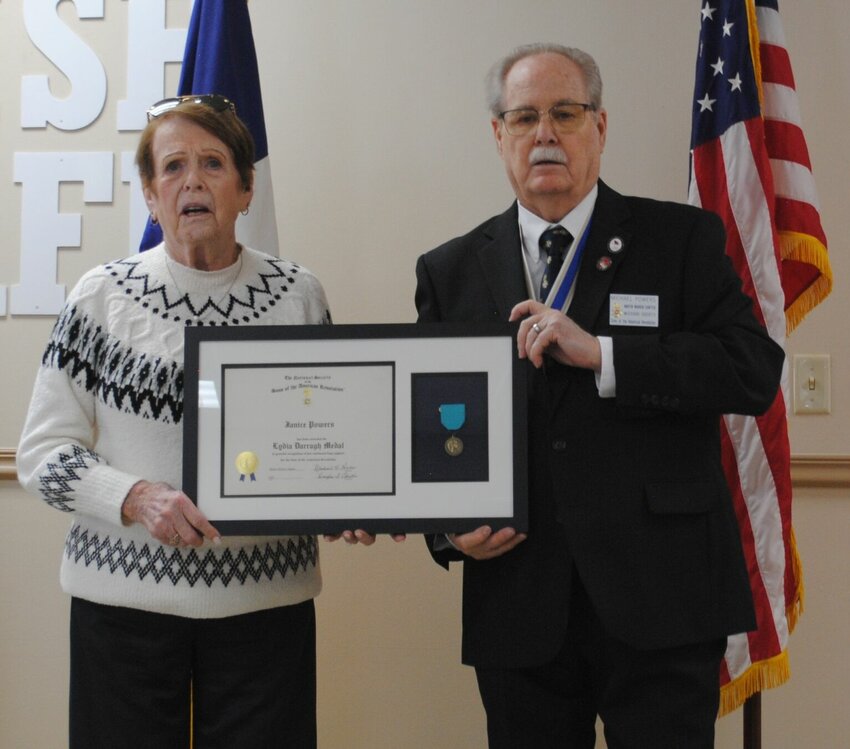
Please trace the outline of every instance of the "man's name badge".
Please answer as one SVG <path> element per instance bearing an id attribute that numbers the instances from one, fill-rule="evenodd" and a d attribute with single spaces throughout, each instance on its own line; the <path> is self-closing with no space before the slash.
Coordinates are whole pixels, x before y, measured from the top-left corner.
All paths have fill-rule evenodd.
<path id="1" fill-rule="evenodd" d="M 442 426 L 450 432 L 454 432 L 462 428 L 465 422 L 465 404 L 460 403 L 458 404 L 441 404 L 438 409 Z M 464 448 L 463 441 L 453 433 L 444 443 L 444 448 L 447 454 L 452 457 L 457 457 L 462 453 Z"/>
<path id="2" fill-rule="evenodd" d="M 659 324 L 659 299 L 657 295 L 617 294 L 610 294 L 609 325 L 644 327 L 650 327 L 657 328 Z"/>

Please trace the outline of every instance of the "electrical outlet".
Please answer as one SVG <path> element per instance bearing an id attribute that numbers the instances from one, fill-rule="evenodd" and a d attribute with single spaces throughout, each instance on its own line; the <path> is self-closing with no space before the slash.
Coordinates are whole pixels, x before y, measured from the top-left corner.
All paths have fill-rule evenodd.
<path id="1" fill-rule="evenodd" d="M 794 383 L 793 400 L 794 414 L 830 414 L 830 357 L 826 354 L 802 354 L 793 356 L 794 370 Z"/>

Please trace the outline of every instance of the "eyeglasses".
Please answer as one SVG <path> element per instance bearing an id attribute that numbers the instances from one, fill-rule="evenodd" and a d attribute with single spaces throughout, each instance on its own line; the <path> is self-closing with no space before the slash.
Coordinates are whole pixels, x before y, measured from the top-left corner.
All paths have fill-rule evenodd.
<path id="1" fill-rule="evenodd" d="M 499 112 L 499 118 L 503 121 L 507 133 L 514 136 L 524 136 L 536 129 L 543 114 L 548 116 L 554 130 L 561 134 L 568 134 L 576 131 L 583 125 L 587 110 L 596 111 L 595 105 L 588 103 L 565 103 L 552 106 L 549 110 L 541 112 L 532 108 L 521 108 Z"/>
<path id="2" fill-rule="evenodd" d="M 185 103 L 194 103 L 208 106 L 218 112 L 223 112 L 229 109 L 234 115 L 237 111 L 234 103 L 225 97 L 217 94 L 207 94 L 199 95 L 192 94 L 163 99 L 153 104 L 147 111 L 147 120 L 150 121 L 173 109 Z"/>

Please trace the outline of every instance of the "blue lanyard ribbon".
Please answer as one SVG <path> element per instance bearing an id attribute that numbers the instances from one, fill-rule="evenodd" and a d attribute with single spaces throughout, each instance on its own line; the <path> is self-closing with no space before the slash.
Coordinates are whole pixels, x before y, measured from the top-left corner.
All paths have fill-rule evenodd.
<path id="1" fill-rule="evenodd" d="M 587 242 L 592 222 L 592 215 L 581 237 L 575 253 L 559 286 L 555 297 L 551 305 L 553 309 L 562 310 L 566 301 L 568 294 L 574 283 L 580 264 L 581 259 Z"/>

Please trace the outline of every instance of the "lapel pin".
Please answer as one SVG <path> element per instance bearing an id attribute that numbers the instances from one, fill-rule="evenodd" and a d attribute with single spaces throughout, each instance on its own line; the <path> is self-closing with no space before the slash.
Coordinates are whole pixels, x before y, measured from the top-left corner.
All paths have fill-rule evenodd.
<path id="1" fill-rule="evenodd" d="M 607 271 L 611 267 L 613 260 L 608 256 L 604 256 L 599 258 L 596 264 L 596 268 L 601 271 Z"/>
<path id="2" fill-rule="evenodd" d="M 614 253 L 618 253 L 623 249 L 624 245 L 623 241 L 620 237 L 616 236 L 610 239 L 608 244 L 608 248 L 610 252 Z"/>

